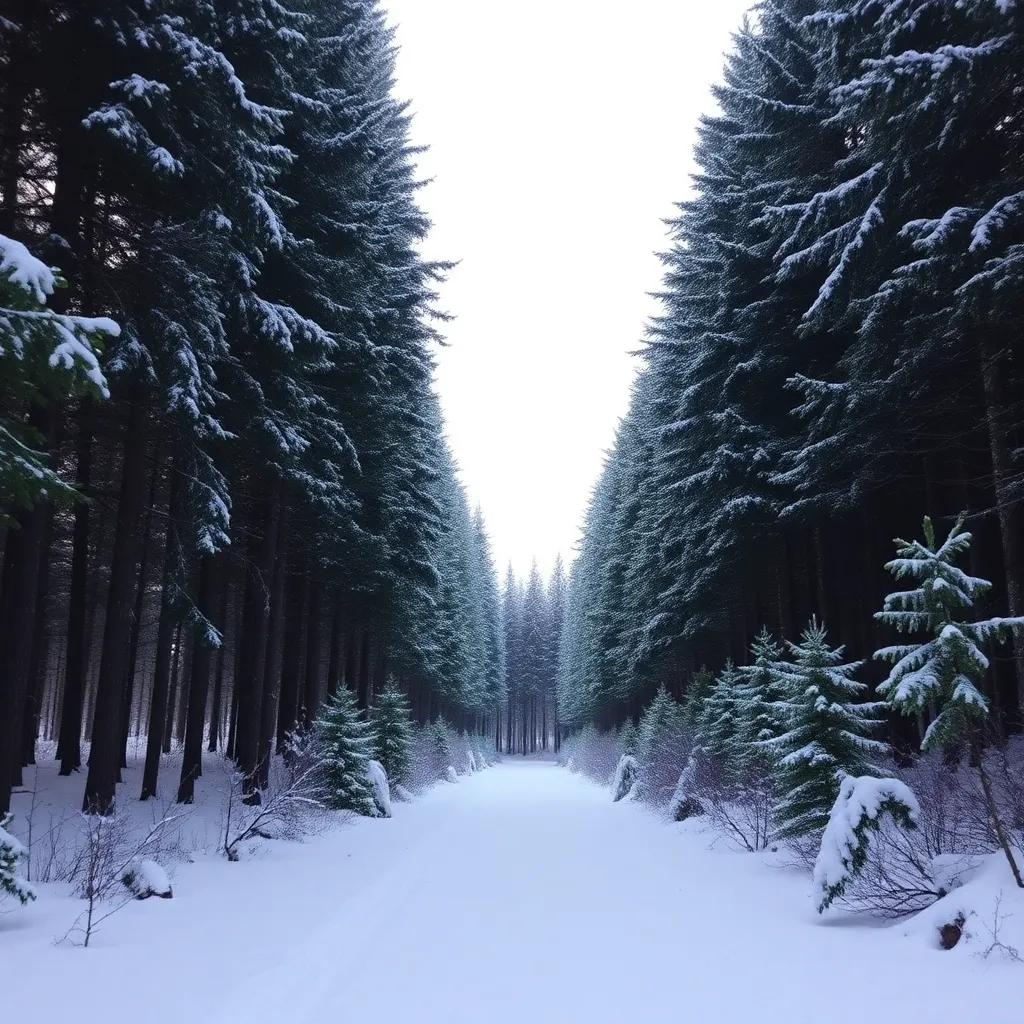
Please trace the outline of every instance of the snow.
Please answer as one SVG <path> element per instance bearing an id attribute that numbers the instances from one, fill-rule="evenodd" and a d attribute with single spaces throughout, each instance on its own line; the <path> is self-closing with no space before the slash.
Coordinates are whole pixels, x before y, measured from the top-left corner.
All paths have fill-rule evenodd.
<path id="1" fill-rule="evenodd" d="M 379 761 L 370 759 L 367 766 L 367 776 L 373 786 L 375 802 L 384 817 L 391 818 L 392 812 L 389 783 L 385 769 Z"/>
<path id="2" fill-rule="evenodd" d="M 23 244 L 4 235 L 0 235 L 0 273 L 12 284 L 31 294 L 39 304 L 44 304 L 48 296 L 52 294 L 55 286 L 55 277 L 48 266 L 33 256 Z"/>
<path id="3" fill-rule="evenodd" d="M 986 858 L 978 877 L 912 921 L 887 927 L 868 926 L 845 914 L 821 920 L 813 909 L 811 878 L 769 854 L 738 854 L 711 843 L 695 823 L 668 824 L 636 804 L 613 805 L 602 788 L 549 763 L 510 759 L 455 786 L 435 786 L 412 804 L 397 805 L 391 822 L 359 817 L 298 843 L 271 842 L 235 864 L 197 848 L 175 871 L 173 901 L 134 901 L 102 923 L 88 950 L 54 945 L 83 906 L 56 885 L 39 885 L 39 902 L 0 915 L 0 961 L 5 979 L 3 1013 L 12 1020 L 103 1020 L 105 1024 L 178 1024 L 185 1014 L 220 1024 L 324 1023 L 521 1024 L 538 1018 L 594 1024 L 758 1021 L 764 1024 L 895 1024 L 919 1020 L 934 1024 L 1016 1024 L 1020 1019 L 1021 966 L 994 955 L 982 961 L 1000 895 L 1003 941 L 1024 950 L 1024 904 L 999 858 Z M 937 927 L 963 908 L 969 937 L 950 953 L 937 949 Z M 217 816 L 198 804 L 189 845 L 200 846 L 205 826 L 216 832 Z M 46 799 L 63 785 L 80 799 L 81 778 L 59 779 L 45 776 Z M 197 798 L 216 793 L 217 772 L 204 769 Z M 15 810 L 23 816 L 30 796 L 18 794 Z M 127 772 L 134 808 L 137 773 Z"/>
<path id="4" fill-rule="evenodd" d="M 635 784 L 638 772 L 638 765 L 636 759 L 631 755 L 625 754 L 620 759 L 616 768 L 611 787 L 613 801 L 619 801 L 629 796 Z"/>
<path id="5" fill-rule="evenodd" d="M 452 783 L 458 783 L 459 779 L 458 774 L 454 766 L 449 765 L 446 770 L 445 776 L 447 780 Z"/>

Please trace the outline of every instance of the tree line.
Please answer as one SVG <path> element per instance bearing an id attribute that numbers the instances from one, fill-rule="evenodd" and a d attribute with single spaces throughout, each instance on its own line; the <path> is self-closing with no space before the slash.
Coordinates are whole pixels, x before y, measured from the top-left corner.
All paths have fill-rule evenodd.
<path id="1" fill-rule="evenodd" d="M 680 699 L 702 665 L 742 664 L 759 630 L 795 643 L 813 616 L 855 661 L 892 642 L 891 631 L 874 616 L 888 590 L 885 566 L 893 536 L 914 536 L 924 514 L 945 528 L 964 511 L 973 536 L 969 573 L 995 581 L 976 614 L 1018 616 L 1024 613 L 1021 444 L 1024 403 L 1019 337 L 1024 319 L 1024 105 L 1024 6 L 983 0 L 951 4 L 920 0 L 767 0 L 737 33 L 715 96 L 719 110 L 700 120 L 692 197 L 678 206 L 657 316 L 649 331 L 630 405 L 589 505 L 581 550 L 571 572 L 558 680 L 560 721 L 611 726 L 637 715 L 661 685 Z M 1011 648 L 994 655 L 983 686 L 996 724 L 1019 729 L 1024 691 L 1024 631 L 1016 630 Z M 869 663 L 864 677 L 873 688 L 885 678 L 882 665 Z M 905 732 L 927 727 L 928 709 Z"/>
<path id="2" fill-rule="evenodd" d="M 556 682 L 566 591 L 566 577 L 562 558 L 557 556 L 549 581 L 545 582 L 535 559 L 525 583 L 517 577 L 511 565 L 507 569 L 502 595 L 502 614 L 505 668 L 505 686 L 495 737 L 498 751 L 526 754 L 558 749 L 560 737 L 556 700 Z"/>
<path id="3" fill-rule="evenodd" d="M 184 751 L 177 798 L 189 802 L 205 746 L 236 759 L 249 801 L 257 801 L 270 758 L 295 728 L 312 725 L 322 701 L 345 686 L 364 710 L 389 677 L 398 681 L 420 723 L 443 714 L 457 726 L 491 730 L 503 680 L 499 595 L 482 517 L 468 508 L 432 390 L 433 348 L 444 320 L 433 290 L 447 268 L 418 254 L 429 225 L 419 206 L 408 110 L 394 94 L 394 43 L 381 6 L 372 0 L 297 0 L 286 8 L 272 0 L 14 1 L 0 17 L 0 231 L 11 253 L 20 243 L 63 276 L 50 295 L 26 293 L 13 261 L 1 273 L 3 354 L 21 362 L 0 380 L 2 563 L 0 580 L 0 814 L 42 737 L 56 740 L 62 775 L 80 770 L 88 743 L 83 809 L 110 811 L 131 736 L 146 741 L 142 798 L 156 794 L 161 753 L 179 742 Z M 33 353 L 27 317 L 42 316 L 44 303 L 78 329 L 81 352 L 97 353 L 91 381 L 79 362 L 62 377 Z"/>

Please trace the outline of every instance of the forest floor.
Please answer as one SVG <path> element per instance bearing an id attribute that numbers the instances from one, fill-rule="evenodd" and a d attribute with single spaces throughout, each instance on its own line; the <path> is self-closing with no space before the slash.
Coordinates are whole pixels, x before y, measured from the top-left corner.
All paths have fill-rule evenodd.
<path id="1" fill-rule="evenodd" d="M 998 957 L 983 959 L 959 948 L 943 953 L 913 925 L 873 926 L 847 916 L 821 922 L 814 910 L 808 875 L 763 856 L 730 852 L 703 835 L 660 820 L 634 803 L 613 804 L 607 792 L 548 762 L 510 759 L 494 768 L 433 789 L 386 820 L 356 819 L 299 842 L 267 842 L 235 863 L 199 849 L 174 873 L 174 899 L 133 902 L 102 923 L 87 949 L 56 942 L 83 906 L 58 884 L 41 886 L 38 903 L 0 915 L 0 989 L 4 1021 L 71 1020 L 112 1024 L 178 1024 L 182 1019 L 230 1024 L 502 1024 L 535 1020 L 585 1024 L 749 1022 L 790 1024 L 1019 1022 L 1024 965 Z"/>

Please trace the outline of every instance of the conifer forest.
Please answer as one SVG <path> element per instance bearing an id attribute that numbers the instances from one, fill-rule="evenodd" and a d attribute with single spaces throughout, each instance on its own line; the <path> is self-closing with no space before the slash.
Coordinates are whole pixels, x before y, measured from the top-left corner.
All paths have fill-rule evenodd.
<path id="1" fill-rule="evenodd" d="M 1018 1021 L 1024 928 L 1024 1 L 1012 0 L 758 0 L 713 47 L 725 49 L 715 82 L 688 80 L 680 39 L 679 90 L 710 89 L 698 123 L 665 123 L 693 155 L 678 181 L 648 321 L 618 343 L 633 354 L 629 399 L 578 523 L 578 544 L 520 565 L 495 533 L 439 368 L 459 311 L 446 303 L 463 253 L 437 258 L 416 95 L 406 93 L 401 14 L 381 0 L 0 0 L 0 990 L 16 1021 L 41 1013 L 114 1023 L 181 1019 L 152 992 L 152 966 L 195 997 L 196 1016 L 221 1021 L 524 1021 L 546 1006 L 559 1021 L 881 1021 Z M 579 30 L 530 54 L 580 75 L 591 23 L 658 16 L 661 0 L 626 8 L 550 0 Z M 423 0 L 462 25 L 455 50 L 501 45 L 501 20 L 544 16 L 534 0 L 517 12 Z M 550 338 L 575 368 L 565 387 L 590 394 L 588 338 Z M 484 99 L 495 85 L 437 57 L 424 66 Z M 531 395 L 519 395 L 519 418 L 499 424 L 527 447 L 556 441 L 530 431 Z M 522 121 L 555 117 L 568 133 L 582 94 L 570 90 Z M 643 102 L 642 54 L 622 53 L 623 90 Z M 552 169 L 541 145 L 515 122 L 506 144 L 537 147 L 537 181 Z M 561 514 L 555 494 L 522 479 L 523 503 Z M 506 197 L 495 192 L 482 216 L 500 237 Z M 867 1002 L 834 998 L 838 965 Z M 615 297 L 566 289 L 565 303 L 613 303 Z M 530 305 L 519 281 L 506 281 L 508 306 Z M 616 146 L 611 110 L 599 146 Z"/>

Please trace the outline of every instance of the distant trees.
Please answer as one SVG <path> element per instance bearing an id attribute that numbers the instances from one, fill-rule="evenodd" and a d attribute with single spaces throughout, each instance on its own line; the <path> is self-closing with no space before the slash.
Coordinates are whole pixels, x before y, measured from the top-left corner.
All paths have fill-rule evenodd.
<path id="1" fill-rule="evenodd" d="M 0 303 L 32 326 L 58 362 L 45 366 L 36 347 L 24 378 L 7 373 L 0 388 L 0 425 L 37 460 L 47 492 L 15 481 L 0 444 L 0 516 L 11 519 L 0 578 L 1 631 L 0 815 L 39 737 L 58 738 L 62 773 L 77 771 L 89 742 L 83 807 L 109 812 L 132 737 L 147 737 L 142 798 L 158 793 L 161 751 L 183 746 L 178 799 L 191 801 L 204 749 L 224 751 L 238 763 L 248 802 L 258 802 L 270 759 L 294 729 L 310 727 L 324 701 L 347 688 L 361 710 L 394 677 L 420 723 L 444 714 L 461 728 L 492 729 L 503 684 L 497 590 L 483 519 L 472 515 L 458 481 L 431 383 L 437 323 L 434 288 L 445 267 L 421 258 L 418 245 L 430 227 L 416 203 L 417 178 L 405 107 L 393 93 L 394 46 L 380 3 L 306 0 L 289 5 L 247 0 L 85 3 L 48 0 L 13 7 L 0 22 L 0 232 L 5 238 Z M 19 244 L 61 269 L 66 285 L 49 295 L 49 320 L 36 308 L 43 299 L 8 272 Z M 69 508 L 55 500 L 74 490 L 82 499 Z M 7 364 L 9 330 L 0 339 Z"/>
<path id="2" fill-rule="evenodd" d="M 557 749 L 559 737 L 555 691 L 566 589 L 564 566 L 560 555 L 556 560 L 550 581 L 545 585 L 535 559 L 525 586 L 517 579 L 511 566 L 507 570 L 502 598 L 502 614 L 505 659 L 506 695 L 503 712 L 504 730 L 499 733 L 499 748 L 511 753 L 533 753 L 539 750 Z"/>
<path id="3" fill-rule="evenodd" d="M 558 687 L 559 721 L 608 727 L 636 718 L 661 686 L 681 700 L 702 665 L 744 664 L 752 639 L 765 627 L 776 639 L 795 642 L 813 615 L 853 660 L 868 659 L 884 638 L 873 614 L 888 590 L 883 564 L 892 536 L 909 536 L 925 510 L 938 525 L 966 510 L 975 541 L 968 573 L 996 581 L 978 608 L 979 616 L 1018 616 L 1024 564 L 1019 448 L 1024 392 L 1017 340 L 1024 317 L 1024 171 L 1019 160 L 1024 90 L 1024 7 L 979 0 L 954 5 L 915 0 L 882 5 L 869 0 L 768 0 L 738 33 L 716 96 L 720 110 L 700 121 L 694 196 L 678 208 L 658 316 L 652 324 L 632 400 L 587 512 L 583 543 L 568 588 Z M 1010 626 L 1016 656 L 994 660 L 979 689 L 1000 729 L 1021 726 L 1024 630 Z M 889 734 L 905 751 L 917 746 L 914 720 L 892 720 Z M 870 689 L 883 681 L 878 663 L 867 663 L 864 678 Z"/>

